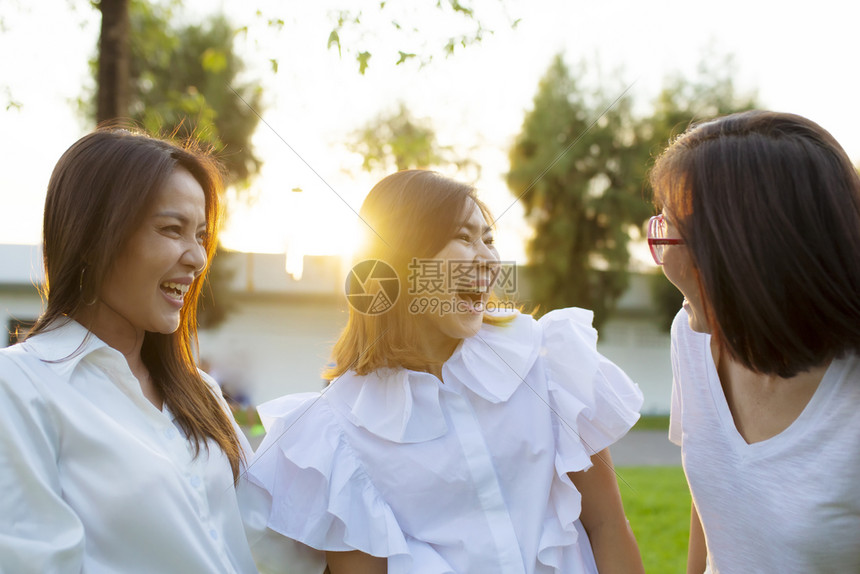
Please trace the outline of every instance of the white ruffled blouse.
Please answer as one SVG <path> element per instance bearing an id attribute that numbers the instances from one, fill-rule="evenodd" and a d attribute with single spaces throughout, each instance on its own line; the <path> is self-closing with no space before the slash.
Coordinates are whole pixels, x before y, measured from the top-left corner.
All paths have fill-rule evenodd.
<path id="1" fill-rule="evenodd" d="M 566 474 L 590 468 L 590 456 L 621 438 L 637 420 L 643 397 L 638 387 L 620 369 L 597 352 L 591 312 L 576 308 L 552 311 L 538 321 L 521 314 L 502 327 L 485 324 L 477 335 L 464 340 L 442 368 L 442 381 L 428 373 L 389 368 L 364 376 L 347 372 L 321 392 L 289 395 L 264 404 L 258 408 L 268 433 L 249 468 L 250 480 L 270 493 L 273 501 L 267 528 L 319 551 L 359 551 L 388 559 L 388 572 L 429 574 L 483 572 L 504 574 L 596 572 L 588 538 L 579 521 L 580 495 Z M 319 573 L 324 567 L 323 552 L 319 553 Z"/>

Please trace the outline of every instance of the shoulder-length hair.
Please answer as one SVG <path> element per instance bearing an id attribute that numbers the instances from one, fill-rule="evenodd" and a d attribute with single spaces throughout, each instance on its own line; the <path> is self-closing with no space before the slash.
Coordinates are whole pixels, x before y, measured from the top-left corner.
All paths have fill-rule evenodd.
<path id="1" fill-rule="evenodd" d="M 745 366 L 757 372 L 789 377 L 851 351 L 860 351 L 860 178 L 843 149 L 827 131 L 808 119 L 796 115 L 764 111 L 752 111 L 727 116 L 690 127 L 658 159 L 650 175 L 656 201 L 665 207 L 686 244 L 695 266 L 707 320 L 717 341 Z"/>
<path id="2" fill-rule="evenodd" d="M 48 185 L 43 224 L 43 250 L 46 308 L 31 332 L 31 336 L 50 329 L 64 316 L 73 317 L 86 305 L 94 300 L 108 272 L 134 232 L 142 223 L 148 208 L 176 168 L 185 168 L 202 187 L 205 197 L 207 269 L 215 250 L 221 213 L 219 198 L 223 176 L 216 160 L 189 142 L 183 146 L 124 129 L 102 128 L 82 137 L 65 152 L 56 165 Z M 146 332 L 141 351 L 142 359 L 168 407 L 199 454 L 200 445 L 211 437 L 230 459 L 234 477 L 238 477 L 241 448 L 229 415 L 196 368 L 193 350 L 197 343 L 197 302 L 205 276 L 204 272 L 195 279 L 185 297 L 178 330 L 169 334 Z"/>
<path id="3" fill-rule="evenodd" d="M 389 175 L 376 184 L 365 199 L 360 212 L 366 238 L 355 261 L 378 260 L 391 266 L 397 274 L 400 286 L 400 295 L 391 308 L 381 314 L 363 314 L 350 307 L 348 323 L 333 348 L 332 357 L 334 365 L 322 375 L 329 381 L 350 370 L 362 375 L 384 368 L 404 367 L 424 371 L 431 362 L 419 350 L 419 324 L 408 310 L 411 298 L 408 292 L 411 261 L 432 258 L 442 250 L 464 223 L 464 213 L 471 200 L 477 205 L 489 226 L 493 219 L 486 205 L 477 198 L 475 187 L 445 177 L 435 172 L 422 170 L 406 170 Z M 502 318 L 484 313 L 483 322 L 503 325 L 511 316 Z"/>

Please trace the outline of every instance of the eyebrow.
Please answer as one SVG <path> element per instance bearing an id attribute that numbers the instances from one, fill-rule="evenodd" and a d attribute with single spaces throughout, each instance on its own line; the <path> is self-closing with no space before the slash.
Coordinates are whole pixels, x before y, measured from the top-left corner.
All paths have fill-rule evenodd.
<path id="1" fill-rule="evenodd" d="M 471 233 L 475 233 L 476 231 L 480 231 L 482 236 L 493 231 L 492 226 L 488 225 L 480 226 L 476 226 L 468 222 L 466 222 L 461 225 L 461 229 L 465 229 Z"/>
<path id="2" fill-rule="evenodd" d="M 170 218 L 175 219 L 182 223 L 183 225 L 187 225 L 189 223 L 189 219 L 183 214 L 179 212 L 173 211 L 163 211 L 157 213 L 152 216 L 155 218 Z M 207 226 L 205 221 L 198 227 L 203 228 Z"/>

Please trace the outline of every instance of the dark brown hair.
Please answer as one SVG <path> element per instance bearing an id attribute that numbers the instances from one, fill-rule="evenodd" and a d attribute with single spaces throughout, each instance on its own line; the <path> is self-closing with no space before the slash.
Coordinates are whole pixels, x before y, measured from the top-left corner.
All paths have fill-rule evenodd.
<path id="1" fill-rule="evenodd" d="M 491 224 L 493 220 L 487 207 L 477 197 L 475 187 L 445 177 L 435 172 L 422 170 L 405 170 L 387 176 L 374 186 L 363 203 L 360 214 L 365 230 L 366 239 L 355 260 L 381 260 L 395 269 L 400 282 L 400 295 L 391 309 L 378 315 L 361 314 L 350 308 L 348 323 L 335 345 L 332 353 L 335 366 L 325 372 L 324 377 L 331 380 L 351 369 L 363 375 L 384 367 L 405 367 L 419 370 L 427 367 L 428 359 L 421 355 L 416 344 L 420 327 L 407 311 L 411 298 L 406 294 L 411 259 L 430 258 L 442 250 L 464 223 L 463 214 L 470 200 L 480 208 L 487 223 Z M 484 322 L 499 324 L 507 321 L 484 313 Z"/>
<path id="2" fill-rule="evenodd" d="M 215 159 L 198 149 L 190 141 L 183 146 L 124 129 L 102 128 L 81 138 L 66 151 L 56 165 L 48 185 L 43 227 L 46 309 L 32 330 L 31 336 L 51 329 L 65 316 L 74 317 L 87 303 L 94 300 L 107 273 L 147 213 L 147 208 L 176 168 L 185 168 L 197 181 L 205 193 L 207 264 L 215 253 L 220 216 L 219 195 L 222 184 L 221 171 Z M 237 478 L 242 454 L 234 427 L 221 402 L 197 371 L 193 352 L 197 335 L 196 309 L 198 297 L 205 277 L 205 272 L 196 278 L 185 297 L 178 330 L 170 334 L 146 332 L 141 351 L 142 359 L 169 408 L 199 453 L 200 445 L 211 437 L 230 460 L 233 473 Z"/>
<path id="3" fill-rule="evenodd" d="M 763 111 L 749 111 L 694 125 L 671 144 L 657 161 L 650 175 L 656 201 L 664 207 L 686 243 L 695 266 L 706 315 L 714 336 L 740 363 L 757 372 L 789 377 L 860 347 L 860 178 L 843 149 L 828 132 L 810 120 L 796 115 Z"/>

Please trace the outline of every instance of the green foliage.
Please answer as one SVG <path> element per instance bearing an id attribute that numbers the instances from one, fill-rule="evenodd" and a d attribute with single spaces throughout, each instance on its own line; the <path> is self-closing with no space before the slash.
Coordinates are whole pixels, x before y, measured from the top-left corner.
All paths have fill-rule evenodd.
<path id="1" fill-rule="evenodd" d="M 202 24 L 174 26 L 174 12 L 181 4 L 181 0 L 168 0 L 160 3 L 132 0 L 130 4 L 129 60 L 129 107 L 127 115 L 149 132 L 181 139 L 191 137 L 216 151 L 226 171 L 228 184 L 244 188 L 262 165 L 251 146 L 251 138 L 258 124 L 262 92 L 259 87 L 243 84 L 237 79 L 245 65 L 233 50 L 233 40 L 238 31 L 233 30 L 223 15 L 212 16 Z M 79 102 L 81 111 L 88 117 L 95 118 L 95 94 L 90 94 Z M 95 78 L 98 63 L 94 60 L 89 63 Z"/>
<path id="2" fill-rule="evenodd" d="M 404 8 L 404 4 L 381 1 L 374 4 L 370 3 L 358 10 L 350 9 L 338 10 L 333 18 L 334 24 L 328 38 L 327 45 L 329 49 L 336 47 L 340 57 L 345 52 L 353 55 L 358 65 L 359 74 L 365 74 L 369 66 L 369 61 L 373 54 L 368 46 L 369 35 L 364 32 L 368 26 L 362 26 L 362 20 L 366 15 L 371 19 Z M 441 42 L 441 52 L 447 57 L 452 56 L 458 48 L 464 48 L 481 43 L 485 36 L 494 33 L 483 22 L 483 14 L 489 11 L 489 6 L 485 6 L 480 14 L 472 7 L 472 3 L 458 0 L 429 0 L 426 5 L 433 6 L 439 13 L 452 16 L 447 25 L 458 30 Z M 423 66 L 431 62 L 439 46 L 429 45 L 418 51 L 405 51 L 397 49 L 396 66 L 412 59 Z M 401 37 L 400 44 L 405 45 L 410 40 L 421 37 L 420 22 L 410 26 L 403 25 L 393 14 L 386 22 L 395 32 L 403 34 L 413 33 L 409 38 Z M 515 28 L 520 20 L 509 20 L 511 28 Z M 497 0 L 498 6 L 504 8 L 505 0 Z M 414 13 L 414 7 L 410 5 L 407 14 Z"/>
<path id="3" fill-rule="evenodd" d="M 647 173 L 653 159 L 675 135 L 684 130 L 692 121 L 754 107 L 755 98 L 737 96 L 731 78 L 731 61 L 704 61 L 693 81 L 672 77 L 653 103 L 653 114 L 643 118 L 632 114 L 633 103 L 621 86 L 590 88 L 581 78 L 587 77 L 587 65 L 581 64 L 572 72 L 558 55 L 541 81 L 531 111 L 526 114 L 521 131 L 509 153 L 511 167 L 507 177 L 509 189 L 522 202 L 525 214 L 535 233 L 527 248 L 534 271 L 532 289 L 535 300 L 545 311 L 575 305 L 594 310 L 598 328 L 611 314 L 628 284 L 629 242 L 640 237 L 645 220 L 654 213 Z M 654 292 L 662 324 L 669 325 L 681 302 L 668 281 L 656 278 Z"/>
<path id="4" fill-rule="evenodd" d="M 408 169 L 433 167 L 445 164 L 453 164 L 461 168 L 472 164 L 467 161 L 454 161 L 452 149 L 438 144 L 432 125 L 427 121 L 414 118 L 402 102 L 394 112 L 382 114 L 354 133 L 351 139 L 346 145 L 349 150 L 363 156 L 362 168 L 369 172 L 379 172 L 386 173 Z"/>
<path id="5" fill-rule="evenodd" d="M 131 60 L 130 74 L 133 87 L 130 94 L 130 115 L 154 133 L 173 133 L 180 137 L 196 137 L 211 145 L 217 151 L 232 184 L 242 186 L 258 171 L 261 163 L 251 147 L 251 137 L 259 121 L 262 93 L 261 88 L 240 83 L 237 78 L 245 66 L 233 50 L 233 40 L 236 34 L 223 15 L 212 16 L 201 25 L 188 25 L 178 28 L 171 27 L 171 9 L 138 0 L 133 0 L 131 6 Z"/>
<path id="6" fill-rule="evenodd" d="M 691 499 L 682 467 L 620 467 L 615 470 L 619 477 L 619 486 L 627 516 L 638 542 L 646 572 L 657 574 L 685 572 L 689 532 Z"/>
<path id="7" fill-rule="evenodd" d="M 356 59 L 359 64 L 359 73 L 364 74 L 369 64 L 369 61 L 371 57 L 370 53 L 366 51 L 363 51 L 356 54 Z"/>
<path id="8" fill-rule="evenodd" d="M 3 86 L 2 91 L 2 95 L 0 95 L 0 106 L 4 106 L 6 113 L 13 110 L 18 111 L 22 108 L 22 104 L 18 101 L 14 99 L 11 89 L 7 86 Z"/>
<path id="9" fill-rule="evenodd" d="M 641 188 L 645 161 L 639 148 L 634 145 L 638 137 L 629 99 L 620 86 L 614 93 L 588 92 L 568 69 L 561 56 L 557 56 L 539 85 L 533 108 L 525 117 L 522 130 L 510 151 L 510 171 L 507 176 L 508 187 L 522 203 L 528 220 L 536 232 L 527 249 L 534 269 L 533 296 L 545 311 L 575 305 L 594 310 L 596 326 L 605 321 L 628 284 L 628 272 L 630 227 L 640 224 L 651 211 L 642 199 Z"/>
<path id="10" fill-rule="evenodd" d="M 733 59 L 729 56 L 718 58 L 711 56 L 705 56 L 698 66 L 697 76 L 690 78 L 674 75 L 667 79 L 662 90 L 653 103 L 653 115 L 642 120 L 644 141 L 648 144 L 650 156 L 656 157 L 672 139 L 688 128 L 692 123 L 735 112 L 753 109 L 758 106 L 756 94 L 738 94 L 733 83 L 734 67 Z"/>

